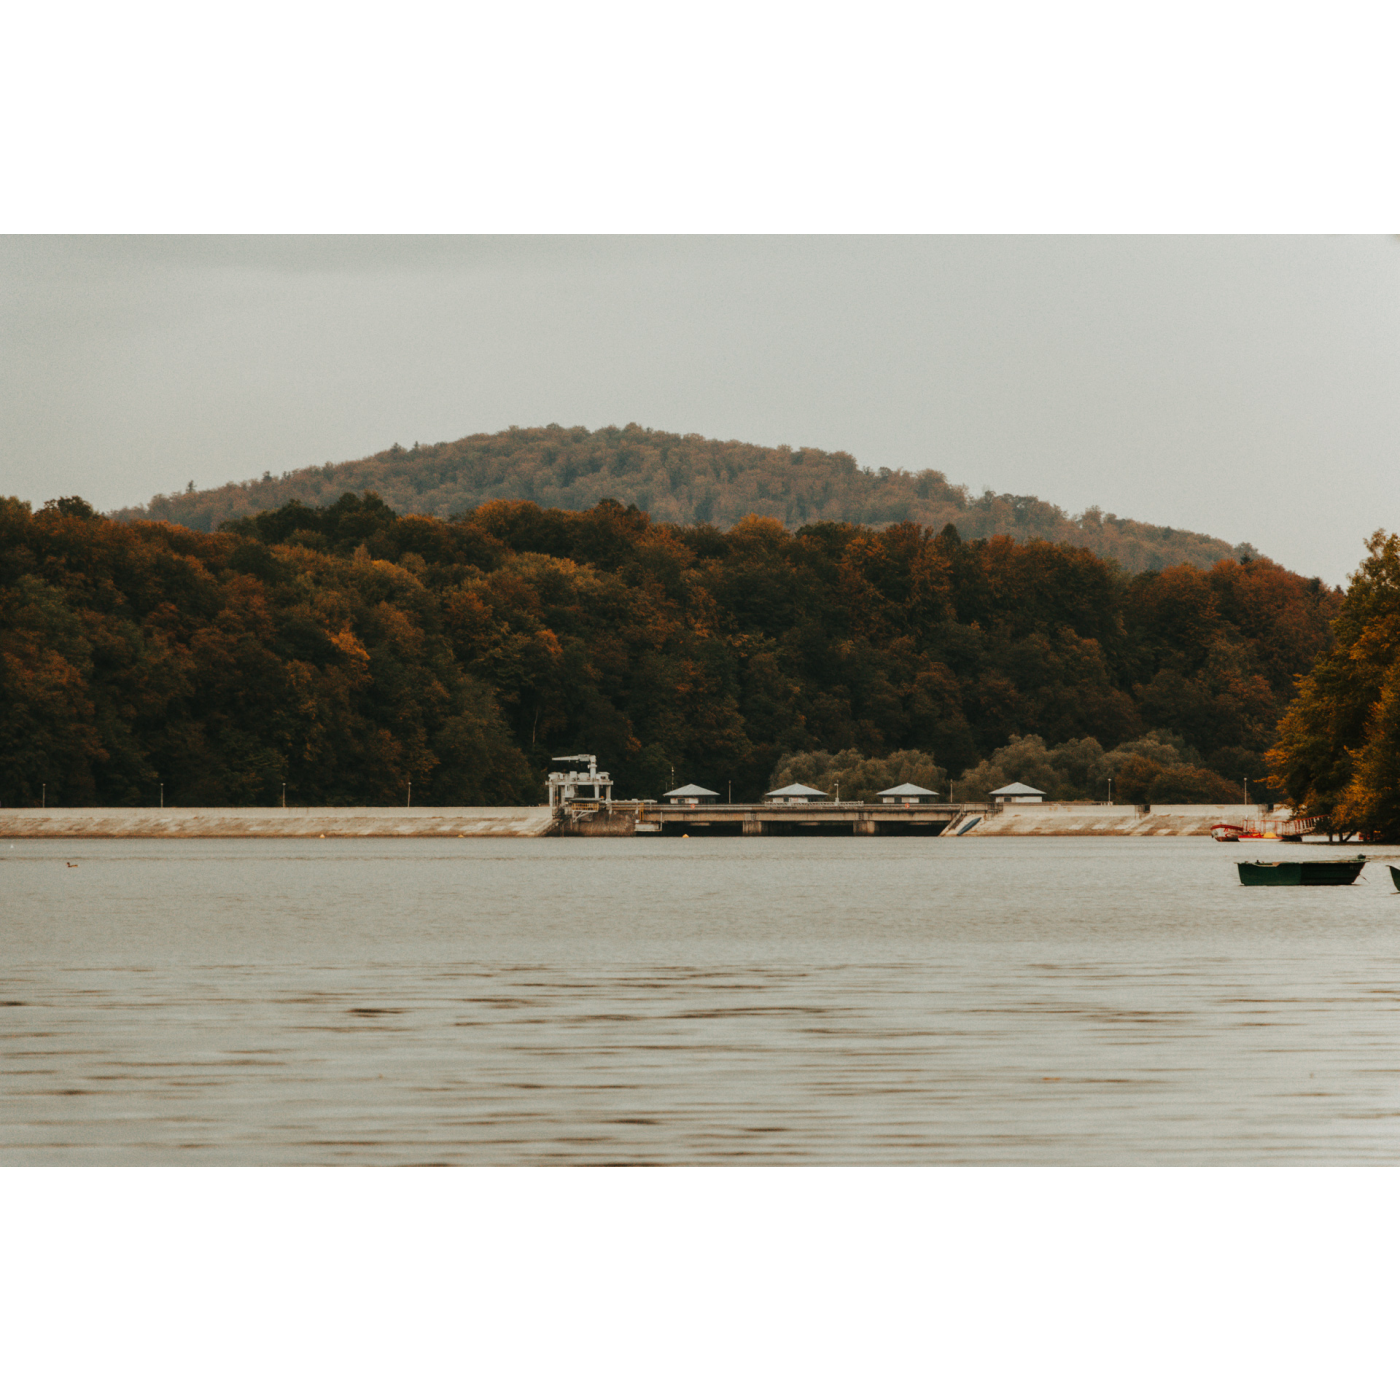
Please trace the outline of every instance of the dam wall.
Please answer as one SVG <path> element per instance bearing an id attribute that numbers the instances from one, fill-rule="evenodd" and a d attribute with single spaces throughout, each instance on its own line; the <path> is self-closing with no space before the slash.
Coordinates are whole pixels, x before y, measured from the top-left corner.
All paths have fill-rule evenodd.
<path id="1" fill-rule="evenodd" d="M 552 834 L 556 822 L 548 806 L 524 808 L 492 807 L 147 808 L 0 808 L 0 838 L 98 838 L 363 837 L 536 837 Z"/>
<path id="2" fill-rule="evenodd" d="M 987 816 L 958 839 L 1015 836 L 1208 836 L 1212 825 L 1223 820 L 1241 824 L 1247 819 L 1262 819 L 1267 809 L 1257 805 L 1194 805 L 1172 804 L 1148 807 L 1065 803 L 1009 804 L 996 813 Z M 1276 817 L 1281 815 L 1277 810 L 1269 815 Z"/>
<path id="3" fill-rule="evenodd" d="M 1208 836 L 1213 822 L 1259 819 L 1267 809 L 1252 805 L 1109 806 L 1084 803 L 1011 804 L 998 811 L 987 806 L 903 808 L 829 804 L 784 808 L 758 804 L 684 808 L 622 803 L 608 811 L 577 811 L 558 817 L 546 807 L 111 808 L 0 808 L 0 839 L 32 838 L 441 837 L 498 837 L 680 835 L 949 835 L 958 839 L 1009 836 Z"/>

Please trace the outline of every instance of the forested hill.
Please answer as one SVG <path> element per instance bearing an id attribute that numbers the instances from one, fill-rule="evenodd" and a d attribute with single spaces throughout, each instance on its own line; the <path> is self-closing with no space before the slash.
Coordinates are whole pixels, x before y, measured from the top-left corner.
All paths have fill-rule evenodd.
<path id="1" fill-rule="evenodd" d="M 528 500 L 547 507 L 582 511 L 607 498 L 636 506 L 658 521 L 729 528 L 751 514 L 775 518 L 789 529 L 826 519 L 873 526 L 908 521 L 938 529 L 951 522 L 964 538 L 1040 539 L 1085 547 L 1136 572 L 1187 562 L 1204 568 L 1221 558 L 1243 558 L 1258 551 L 1199 533 L 1146 524 L 1093 509 L 1076 518 L 1033 496 L 973 494 L 936 471 L 862 470 L 849 453 L 772 447 L 643 429 L 635 424 L 592 431 L 555 425 L 470 436 L 455 442 L 393 448 L 362 460 L 311 467 L 246 482 L 153 498 L 147 507 L 112 512 L 116 520 L 166 520 L 210 531 L 229 519 L 279 507 L 293 498 L 311 506 L 329 505 L 346 492 L 373 491 L 396 512 L 451 518 L 492 500 Z"/>
<path id="2" fill-rule="evenodd" d="M 793 530 L 754 516 L 729 529 L 661 524 L 610 501 L 578 514 L 499 500 L 457 521 L 399 516 L 375 497 L 347 495 L 329 507 L 286 506 L 209 534 L 162 522 L 117 523 L 71 497 L 38 509 L 0 497 L 0 805 L 143 805 L 164 797 L 177 805 L 272 804 L 283 790 L 293 805 L 402 803 L 462 805 L 539 801 L 552 754 L 596 752 L 624 797 L 657 797 L 674 779 L 757 799 L 780 766 L 840 774 L 876 758 L 903 772 L 946 772 L 975 797 L 1015 775 L 1061 797 L 1115 797 L 1153 802 L 1233 799 L 1243 779 L 1257 779 L 1297 676 L 1327 650 L 1341 595 L 1260 559 L 1129 575 L 1085 550 L 1041 542 L 967 541 L 906 522 L 881 529 L 829 522 Z"/>

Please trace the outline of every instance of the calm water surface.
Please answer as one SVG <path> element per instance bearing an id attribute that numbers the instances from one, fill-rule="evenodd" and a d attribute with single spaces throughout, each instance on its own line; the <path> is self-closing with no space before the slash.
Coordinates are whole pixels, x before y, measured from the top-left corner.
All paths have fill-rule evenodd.
<path id="1" fill-rule="evenodd" d="M 1369 848 L 1377 867 L 1353 889 L 1241 889 L 1233 866 L 1242 849 L 1204 840 L 1072 838 L 963 841 L 868 839 L 34 841 L 0 842 L 0 1164 L 852 1163 L 1001 1164 L 1392 1163 L 1400 1159 L 1400 900 L 1382 863 L 1400 853 Z M 1338 849 L 1287 849 L 1288 858 L 1326 858 Z"/>

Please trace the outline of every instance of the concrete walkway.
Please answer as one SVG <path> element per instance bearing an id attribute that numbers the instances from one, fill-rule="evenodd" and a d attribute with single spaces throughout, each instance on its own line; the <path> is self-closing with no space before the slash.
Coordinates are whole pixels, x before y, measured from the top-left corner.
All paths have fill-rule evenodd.
<path id="1" fill-rule="evenodd" d="M 0 838 L 65 837 L 155 837 L 178 838 L 217 837 L 446 837 L 469 836 L 532 837 L 548 835 L 554 823 L 548 807 L 528 808 L 420 808 L 336 807 L 314 808 L 0 808 Z"/>
<path id="2" fill-rule="evenodd" d="M 999 814 L 986 817 L 959 839 L 1012 836 L 1209 836 L 1211 825 L 1222 820 L 1242 824 L 1246 818 L 1257 819 L 1265 815 L 1264 808 L 1254 805 L 1154 805 L 1144 812 L 1137 807 L 1063 803 L 1007 804 Z M 1269 816 L 1287 815 L 1277 810 Z"/>

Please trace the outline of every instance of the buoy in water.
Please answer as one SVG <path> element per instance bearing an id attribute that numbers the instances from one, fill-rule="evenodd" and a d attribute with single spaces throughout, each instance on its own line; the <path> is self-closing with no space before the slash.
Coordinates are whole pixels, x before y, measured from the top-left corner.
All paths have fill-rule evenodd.
<path id="1" fill-rule="evenodd" d="M 682 839 L 690 839 L 689 833 L 685 831 L 682 835 Z"/>

